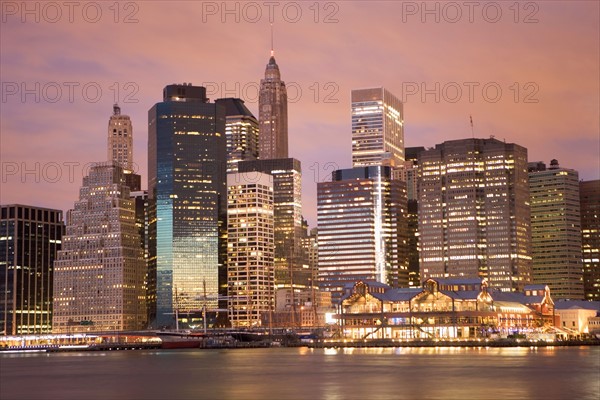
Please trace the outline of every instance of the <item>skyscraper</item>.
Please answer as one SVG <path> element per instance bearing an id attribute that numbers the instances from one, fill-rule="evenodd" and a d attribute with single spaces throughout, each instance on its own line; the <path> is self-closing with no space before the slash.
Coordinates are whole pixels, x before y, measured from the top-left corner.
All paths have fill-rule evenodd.
<path id="1" fill-rule="evenodd" d="M 141 176 L 135 173 L 135 166 L 133 160 L 133 128 L 131 120 L 129 116 L 121 114 L 121 109 L 118 104 L 114 104 L 113 109 L 113 115 L 110 116 L 108 126 L 107 156 L 107 160 L 116 162 L 124 169 L 126 182 L 132 192 L 141 190 Z"/>
<path id="2" fill-rule="evenodd" d="M 216 103 L 224 106 L 226 115 L 226 124 L 225 131 L 227 146 L 227 172 L 237 172 L 237 162 L 247 160 L 254 160 L 258 158 L 258 139 L 259 127 L 258 122 L 254 116 L 245 105 L 243 100 L 236 98 L 224 98 L 215 100 Z"/>
<path id="3" fill-rule="evenodd" d="M 149 273 L 156 275 L 157 326 L 174 326 L 176 312 L 179 316 L 183 327 L 202 324 L 202 308 L 215 309 L 219 290 L 223 296 L 227 290 L 226 279 L 226 172 L 225 108 L 207 100 L 205 88 L 188 84 L 166 86 L 163 93 L 163 101 L 153 106 L 149 111 L 148 165 L 149 227 Z"/>
<path id="4" fill-rule="evenodd" d="M 465 139 L 448 141 L 419 154 L 420 185 L 419 192 L 419 231 L 421 279 L 448 277 L 487 278 L 491 286 L 506 291 L 522 290 L 531 280 L 530 210 L 527 168 L 527 149 L 518 145 L 505 143 L 495 139 Z"/>
<path id="5" fill-rule="evenodd" d="M 228 259 L 227 263 L 228 277 L 228 309 L 232 327 L 256 327 L 261 325 L 261 321 L 266 320 L 265 315 L 273 312 L 275 287 L 274 282 L 274 233 L 273 190 L 272 175 L 257 173 L 250 178 L 245 174 L 228 174 L 228 233 L 227 238 Z"/>
<path id="6" fill-rule="evenodd" d="M 353 90 L 351 95 L 352 105 L 352 159 L 353 167 L 380 165 L 388 165 L 394 168 L 401 167 L 404 159 L 403 103 L 383 87 L 366 89 Z"/>
<path id="7" fill-rule="evenodd" d="M 600 301 L 600 180 L 580 181 L 580 195 L 581 203 L 580 207 L 581 217 L 583 268 L 584 294 L 586 300 Z"/>
<path id="8" fill-rule="evenodd" d="M 405 188 L 402 182 L 391 178 L 392 172 L 390 166 L 371 166 L 333 171 L 332 182 L 317 183 L 318 203 L 318 272 L 320 289 L 332 292 L 333 301 L 338 301 L 345 285 L 353 283 L 358 280 L 374 280 L 397 287 L 408 287 L 408 279 L 406 246 L 403 228 L 406 211 L 401 207 L 405 202 Z"/>
<path id="9" fill-rule="evenodd" d="M 271 56 L 265 70 L 265 78 L 260 80 L 259 101 L 259 159 L 280 159 L 288 157 L 288 128 L 287 105 L 287 93 L 285 82 L 281 80 L 281 76 L 278 65 L 275 60 L 273 51 L 271 51 Z"/>
<path id="10" fill-rule="evenodd" d="M 277 159 L 246 161 L 238 163 L 238 171 L 250 179 L 254 172 L 258 172 L 272 175 L 273 179 L 274 201 L 274 224 L 275 254 L 274 258 L 275 268 L 275 280 L 277 288 L 286 287 L 292 285 L 296 287 L 305 287 L 309 284 L 310 273 L 302 246 L 302 238 L 306 235 L 302 223 L 301 186 L 301 161 L 291 158 L 284 159 Z"/>
<path id="11" fill-rule="evenodd" d="M 418 241 L 418 184 L 419 180 L 418 173 L 418 154 L 426 149 L 423 147 L 407 147 L 405 150 L 405 161 L 402 167 L 397 171 L 400 178 L 407 186 L 407 196 L 408 200 L 407 207 L 408 250 L 409 265 L 408 263 L 409 287 L 421 287 L 419 260 Z"/>
<path id="12" fill-rule="evenodd" d="M 63 211 L 24 205 L 1 205 L 0 222 L 0 334 L 15 335 L 51 333 L 52 318 L 53 264 L 61 244 L 64 227 L 62 216 Z"/>
<path id="13" fill-rule="evenodd" d="M 121 114 L 121 110 L 117 103 L 113 105 L 113 114 L 109 119 L 108 127 L 107 160 L 113 160 L 119 164 L 125 171 L 133 171 L 133 145 L 132 124 L 129 116 Z"/>
<path id="14" fill-rule="evenodd" d="M 554 298 L 583 299 L 583 287 L 580 200 L 578 172 L 574 170 L 560 167 L 557 160 L 552 160 L 548 170 L 543 163 L 533 163 L 530 168 L 529 177 L 531 204 L 531 226 L 533 269 L 533 282 L 550 286 Z"/>
<path id="15" fill-rule="evenodd" d="M 88 175 L 84 177 L 78 200 L 68 214 L 66 234 L 63 238 L 63 245 L 54 264 L 54 300 L 53 333 L 66 333 L 82 331 L 125 330 L 143 329 L 146 325 L 145 284 L 146 265 L 135 215 L 135 206 L 126 183 L 124 170 L 118 163 L 111 161 L 91 165 Z"/>

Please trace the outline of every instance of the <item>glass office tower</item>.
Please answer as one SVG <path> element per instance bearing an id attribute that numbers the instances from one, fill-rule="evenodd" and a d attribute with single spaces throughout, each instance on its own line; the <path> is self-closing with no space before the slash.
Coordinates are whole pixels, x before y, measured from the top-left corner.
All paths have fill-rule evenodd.
<path id="1" fill-rule="evenodd" d="M 58 252 L 61 248 L 61 242 L 64 231 L 62 211 L 26 205 L 2 205 L 0 223 L 0 335 L 42 334 L 51 332 L 53 283 L 53 264 Z"/>
<path id="2" fill-rule="evenodd" d="M 584 293 L 585 299 L 599 301 L 600 299 L 600 180 L 580 181 L 580 204 L 581 218 L 582 240 L 582 255 L 584 288 Z"/>
<path id="3" fill-rule="evenodd" d="M 332 292 L 332 300 L 337 301 L 343 292 L 345 285 L 352 284 L 359 280 L 374 280 L 397 287 L 408 287 L 408 262 L 407 255 L 405 210 L 401 206 L 406 203 L 406 190 L 403 182 L 391 178 L 391 168 L 387 166 L 371 166 L 333 171 L 332 182 L 323 182 L 317 184 L 318 202 L 318 273 L 320 289 Z"/>
<path id="4" fill-rule="evenodd" d="M 352 102 L 352 162 L 354 167 L 378 165 L 388 165 L 395 168 L 403 166 L 404 158 L 403 103 L 384 88 L 370 88 L 366 89 L 352 90 L 351 98 Z"/>
<path id="5" fill-rule="evenodd" d="M 218 304 L 218 295 L 226 293 L 226 163 L 225 108 L 208 101 L 205 88 L 185 84 L 165 86 L 162 102 L 156 104 L 149 111 L 148 167 L 149 227 L 149 273 L 156 275 L 156 326 L 174 326 L 175 315 L 179 315 L 181 326 L 202 325 L 203 309 L 214 310 Z"/>

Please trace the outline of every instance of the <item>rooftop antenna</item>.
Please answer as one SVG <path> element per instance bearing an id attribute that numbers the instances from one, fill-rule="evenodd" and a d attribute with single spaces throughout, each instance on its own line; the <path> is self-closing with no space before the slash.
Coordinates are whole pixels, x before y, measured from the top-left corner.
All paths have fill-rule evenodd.
<path id="1" fill-rule="evenodd" d="M 470 115 L 470 124 L 472 133 L 472 137 L 474 140 L 474 126 L 473 122 L 472 115 Z"/>
<path id="2" fill-rule="evenodd" d="M 275 56 L 274 55 L 274 51 L 273 38 L 273 25 L 272 22 L 270 25 L 271 29 L 271 57 Z"/>

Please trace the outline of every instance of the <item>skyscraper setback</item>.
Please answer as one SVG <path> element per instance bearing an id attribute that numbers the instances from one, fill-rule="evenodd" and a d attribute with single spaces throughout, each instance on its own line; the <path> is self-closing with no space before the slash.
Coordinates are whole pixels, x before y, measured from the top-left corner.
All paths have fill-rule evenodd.
<path id="1" fill-rule="evenodd" d="M 243 100 L 236 98 L 224 98 L 215 100 L 216 103 L 224 106 L 226 115 L 226 131 L 225 131 L 227 147 L 227 172 L 237 172 L 237 163 L 246 160 L 254 160 L 258 158 L 258 144 L 259 124 L 255 117 L 245 105 Z"/>
<path id="2" fill-rule="evenodd" d="M 113 160 L 119 164 L 125 171 L 133 171 L 133 143 L 132 124 L 129 116 L 121 114 L 121 110 L 117 103 L 113 107 L 113 115 L 109 118 L 108 131 L 108 137 L 107 160 Z"/>
<path id="3" fill-rule="evenodd" d="M 288 127 L 287 104 L 287 92 L 285 82 L 281 80 L 281 76 L 278 65 L 275 60 L 273 51 L 271 51 L 271 55 L 265 71 L 265 78 L 260 80 L 259 101 L 259 159 L 279 159 L 288 157 Z"/>
<path id="4" fill-rule="evenodd" d="M 384 88 L 370 88 L 366 89 L 353 90 L 351 95 L 352 101 L 352 161 L 353 167 L 380 165 L 388 165 L 394 168 L 400 167 L 404 161 L 404 136 L 403 105 L 401 101 Z"/>
<path id="5" fill-rule="evenodd" d="M 59 333 L 82 331 L 119 330 L 145 329 L 147 320 L 146 297 L 147 264 L 144 253 L 143 228 L 135 223 L 144 224 L 145 216 L 142 202 L 141 207 L 136 207 L 136 200 L 131 198 L 131 191 L 140 189 L 140 176 L 133 173 L 133 139 L 132 124 L 129 117 L 121 114 L 120 108 L 115 104 L 108 125 L 108 161 L 93 164 L 80 189 L 79 199 L 67 215 L 67 231 L 64 237 L 64 245 L 55 262 L 53 331 Z"/>
<path id="6" fill-rule="evenodd" d="M 419 230 L 421 279 L 450 277 L 487 278 L 491 286 L 507 291 L 522 290 L 531 280 L 530 213 L 527 167 L 527 149 L 518 145 L 505 143 L 495 139 L 464 139 L 445 142 L 418 154 L 421 181 L 419 191 Z"/>
<path id="7" fill-rule="evenodd" d="M 163 100 L 152 107 L 148 112 L 149 134 L 148 142 L 149 260 L 149 274 L 156 275 L 157 326 L 174 326 L 176 312 L 184 325 L 202 324 L 203 308 L 213 309 L 217 307 L 218 294 L 226 295 L 226 215 L 227 211 L 225 113 L 225 107 L 209 102 L 204 87 L 183 84 L 166 86 L 163 92 Z"/>
<path id="8" fill-rule="evenodd" d="M 78 200 L 68 214 L 66 234 L 63 238 L 63 247 L 55 261 L 53 333 L 66 333 L 82 331 L 131 330 L 143 329 L 146 325 L 145 284 L 146 266 L 138 228 L 136 224 L 135 205 L 131 199 L 123 168 L 115 161 L 93 164 L 83 182 Z"/>

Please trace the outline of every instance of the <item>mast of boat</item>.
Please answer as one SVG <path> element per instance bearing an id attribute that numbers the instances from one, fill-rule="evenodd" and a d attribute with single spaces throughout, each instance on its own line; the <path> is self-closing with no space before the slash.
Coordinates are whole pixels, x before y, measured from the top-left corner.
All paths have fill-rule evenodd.
<path id="1" fill-rule="evenodd" d="M 204 279 L 203 281 L 203 296 L 204 300 L 203 305 L 203 320 L 204 334 L 208 333 L 207 332 L 207 328 L 206 311 L 206 283 Z"/>
<path id="2" fill-rule="evenodd" d="M 178 297 L 177 286 L 175 286 L 175 327 L 177 332 L 179 331 L 179 327 L 178 316 L 179 318 L 178 311 Z"/>

